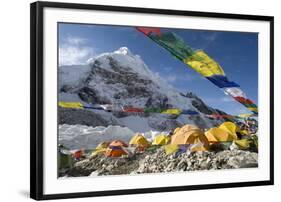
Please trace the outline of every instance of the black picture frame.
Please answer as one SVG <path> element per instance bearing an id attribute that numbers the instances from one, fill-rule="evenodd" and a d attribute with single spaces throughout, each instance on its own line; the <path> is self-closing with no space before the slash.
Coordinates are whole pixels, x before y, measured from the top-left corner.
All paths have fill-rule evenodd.
<path id="1" fill-rule="evenodd" d="M 30 197 L 37 200 L 88 197 L 113 195 L 136 194 L 144 193 L 163 192 L 180 191 L 206 189 L 253 186 L 270 185 L 274 185 L 274 108 L 274 76 L 274 17 L 270 16 L 247 15 L 205 12 L 201 12 L 176 10 L 141 8 L 113 6 L 94 5 L 70 3 L 46 2 L 36 2 L 31 4 L 30 11 L 30 45 L 31 49 L 30 56 L 31 67 L 30 74 L 30 91 L 31 95 L 30 100 L 30 182 Z M 47 7 L 51 8 L 74 9 L 98 11 L 112 11 L 136 13 L 156 14 L 188 16 L 192 16 L 216 18 L 233 19 L 247 20 L 268 21 L 270 24 L 270 87 L 270 115 L 270 180 L 265 181 L 245 182 L 233 183 L 211 184 L 185 186 L 145 188 L 141 189 L 119 190 L 91 192 L 70 193 L 45 195 L 43 192 L 43 113 L 43 43 L 44 40 L 43 35 L 43 9 Z"/>

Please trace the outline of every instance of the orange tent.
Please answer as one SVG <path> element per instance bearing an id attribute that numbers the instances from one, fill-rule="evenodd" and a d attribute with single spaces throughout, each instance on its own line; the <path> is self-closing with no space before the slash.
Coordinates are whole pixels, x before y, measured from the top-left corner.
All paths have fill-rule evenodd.
<path id="1" fill-rule="evenodd" d="M 128 147 L 128 146 L 124 141 L 120 140 L 116 140 L 112 141 L 109 145 L 109 148 L 111 146 L 115 146 Z"/>
<path id="2" fill-rule="evenodd" d="M 84 152 L 83 149 L 79 149 L 81 150 L 75 150 L 72 154 L 72 155 L 75 159 L 79 159 L 83 156 Z"/>
<path id="3" fill-rule="evenodd" d="M 115 140 L 111 142 L 108 147 L 105 153 L 105 156 L 110 157 L 119 157 L 123 155 L 127 155 L 128 153 L 122 148 L 127 147 L 129 146 L 124 142 L 120 140 Z"/>
<path id="4" fill-rule="evenodd" d="M 175 130 L 174 134 L 171 137 L 171 144 L 179 145 L 186 144 L 201 144 L 202 146 L 196 147 L 195 146 L 193 151 L 206 150 L 208 149 L 209 143 L 208 139 L 205 136 L 202 130 L 197 127 L 198 126 L 190 125 L 187 125 Z"/>

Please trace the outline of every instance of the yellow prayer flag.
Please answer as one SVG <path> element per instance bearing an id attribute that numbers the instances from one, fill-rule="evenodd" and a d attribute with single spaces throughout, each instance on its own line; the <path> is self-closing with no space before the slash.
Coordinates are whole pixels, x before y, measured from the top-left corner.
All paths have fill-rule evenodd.
<path id="1" fill-rule="evenodd" d="M 207 55 L 203 50 L 198 50 L 200 51 L 196 51 L 194 55 L 187 57 L 189 58 L 184 59 L 184 63 L 185 63 L 200 74 L 205 77 L 209 77 L 215 75 L 222 75 L 224 76 L 225 74 L 223 70 L 220 65 Z"/>
<path id="2" fill-rule="evenodd" d="M 246 108 L 249 110 L 254 112 L 258 112 L 258 108 Z"/>
<path id="3" fill-rule="evenodd" d="M 83 107 L 82 103 L 78 102 L 59 102 L 59 104 L 57 104 L 61 107 L 66 108 L 71 108 L 82 109 Z"/>
<path id="4" fill-rule="evenodd" d="M 251 114 L 240 114 L 239 117 L 244 118 L 251 117 L 253 115 Z"/>
<path id="5" fill-rule="evenodd" d="M 167 109 L 161 112 L 163 114 L 170 114 L 179 115 L 182 111 L 182 110 L 177 108 L 173 108 L 171 109 Z"/>

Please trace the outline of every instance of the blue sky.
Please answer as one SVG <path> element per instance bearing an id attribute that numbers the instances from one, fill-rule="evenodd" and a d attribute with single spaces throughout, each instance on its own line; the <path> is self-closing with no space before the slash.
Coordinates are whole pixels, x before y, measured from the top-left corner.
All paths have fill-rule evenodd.
<path id="1" fill-rule="evenodd" d="M 138 31 L 133 27 L 111 26 L 80 24 L 59 24 L 59 65 L 84 64 L 89 58 L 104 52 L 110 52 L 124 46 L 128 47 L 133 54 L 139 54 L 148 67 L 153 71 L 161 76 L 170 84 L 182 92 L 192 91 L 205 101 L 210 106 L 223 110 L 228 113 L 236 115 L 242 113 L 249 113 L 249 111 L 242 105 L 223 93 L 222 90 L 217 87 L 180 61 L 171 56 L 169 52 L 162 48 Z M 189 29 L 162 29 L 163 32 L 168 31 L 172 31 L 184 39 L 185 42 L 195 50 L 202 49 L 222 66 L 229 80 L 234 81 L 240 85 L 242 89 L 251 100 L 258 104 L 258 33 L 225 32 L 219 31 L 187 30 Z"/>

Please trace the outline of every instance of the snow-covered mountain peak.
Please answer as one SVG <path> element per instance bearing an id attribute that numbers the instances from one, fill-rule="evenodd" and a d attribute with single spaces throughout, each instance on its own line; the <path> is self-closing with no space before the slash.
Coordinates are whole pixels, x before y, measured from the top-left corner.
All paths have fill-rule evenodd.
<path id="1" fill-rule="evenodd" d="M 135 55 L 126 47 L 121 47 L 113 52 L 109 52 L 103 53 L 88 60 L 87 63 L 88 64 L 94 67 L 97 66 L 104 69 L 117 72 L 116 71 L 116 69 L 111 69 L 115 67 L 112 66 L 118 66 L 118 69 L 121 70 L 138 73 L 140 75 L 146 76 L 147 77 L 151 79 L 155 76 L 153 72 L 151 72 L 151 71 L 144 62 L 139 55 Z M 111 65 L 114 64 L 116 65 Z"/>
<path id="2" fill-rule="evenodd" d="M 176 108 L 187 110 L 193 110 L 205 114 L 213 113 L 213 109 L 204 104 L 204 102 L 195 96 L 191 95 L 184 95 L 172 86 L 167 83 L 161 76 L 149 69 L 141 57 L 132 53 L 127 47 L 121 47 L 118 50 L 101 54 L 89 60 L 87 65 L 65 66 L 60 67 L 59 72 L 59 101 L 80 101 L 89 104 L 105 104 L 117 106 L 130 106 L 140 108 L 157 108 L 161 109 Z M 196 117 L 192 118 L 188 118 L 183 115 L 178 117 L 177 121 L 193 123 L 194 120 L 198 125 L 206 126 L 210 123 L 202 117 L 200 118 Z M 158 128 L 157 124 L 160 120 L 154 121 L 153 117 L 159 115 L 151 114 L 149 124 L 153 125 L 153 128 Z M 166 118 L 162 117 L 165 122 Z M 130 114 L 125 115 L 130 117 Z"/>
<path id="3" fill-rule="evenodd" d="M 120 47 L 118 50 L 114 51 L 114 53 L 126 55 L 133 56 L 133 55 L 130 50 L 126 47 Z"/>

